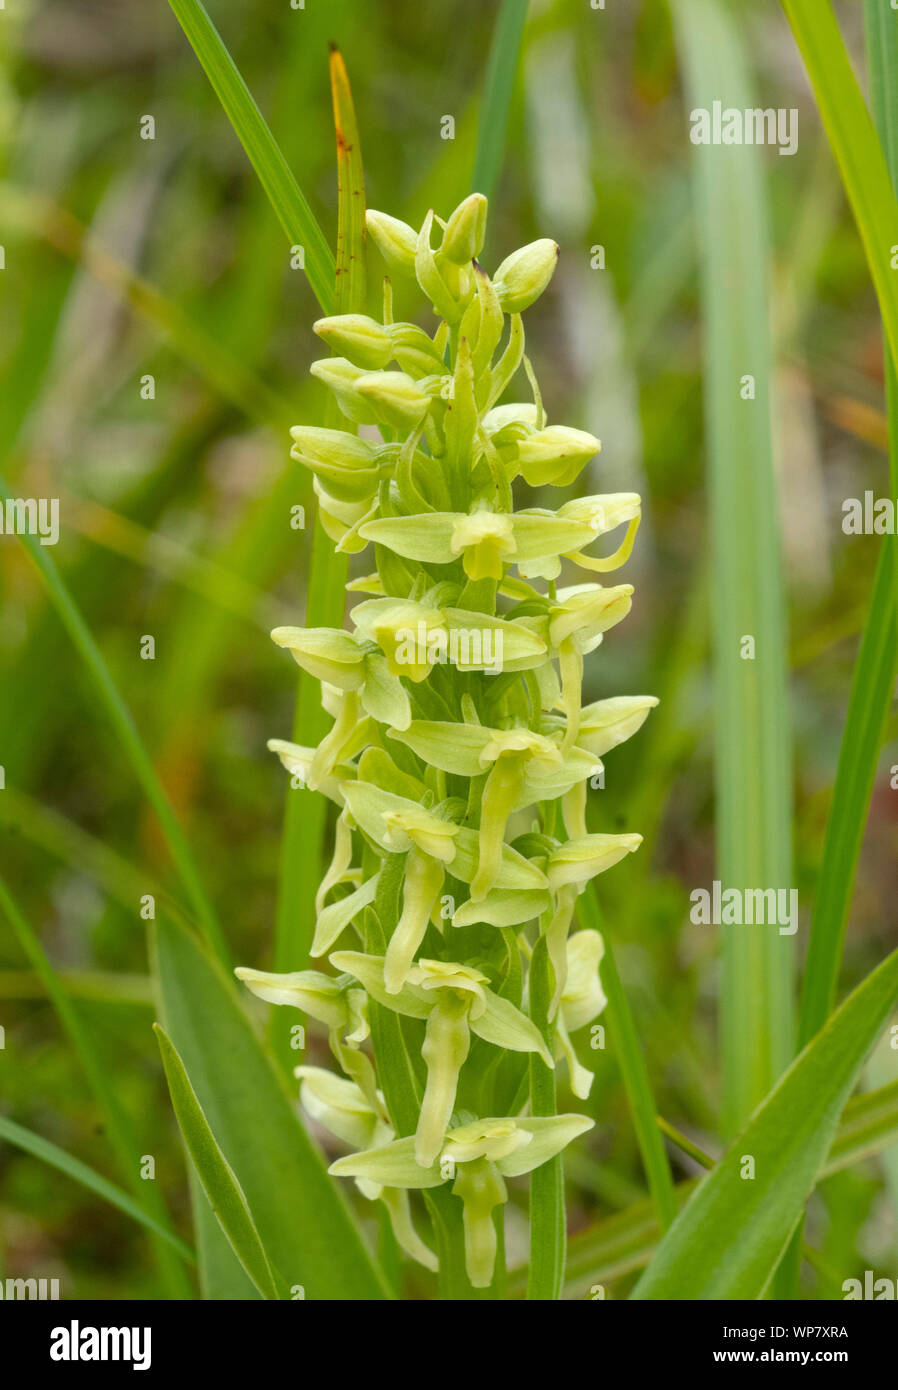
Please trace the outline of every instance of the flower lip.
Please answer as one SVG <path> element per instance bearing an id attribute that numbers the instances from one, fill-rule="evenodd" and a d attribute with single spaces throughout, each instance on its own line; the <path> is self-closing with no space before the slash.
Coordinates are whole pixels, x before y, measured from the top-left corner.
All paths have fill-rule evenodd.
<path id="1" fill-rule="evenodd" d="M 478 1121 L 453 1129 L 448 1133 L 441 1157 L 459 1163 L 471 1162 L 481 1158 L 491 1161 L 503 1159 L 532 1142 L 533 1135 L 518 1127 L 512 1119 Z"/>

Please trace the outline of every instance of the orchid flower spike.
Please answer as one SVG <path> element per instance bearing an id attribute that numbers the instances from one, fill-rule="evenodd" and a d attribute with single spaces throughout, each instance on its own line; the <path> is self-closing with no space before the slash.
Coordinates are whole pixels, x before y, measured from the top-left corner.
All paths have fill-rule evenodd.
<path id="1" fill-rule="evenodd" d="M 239 978 L 261 999 L 299 1010 L 326 1033 L 336 1068 L 298 1067 L 303 1112 L 355 1152 L 334 1162 L 331 1172 L 355 1178 L 362 1196 L 385 1203 L 401 1250 L 431 1270 L 437 1244 L 444 1262 L 464 1259 L 470 1284 L 485 1289 L 493 1277 L 507 1181 L 539 1167 L 592 1125 L 581 1115 L 546 1115 L 542 1068 L 565 1060 L 573 1094 L 585 1099 L 591 1081 L 570 1040 L 602 1011 L 600 936 L 576 928 L 579 897 L 590 880 L 639 848 L 638 833 L 611 834 L 599 819 L 615 790 L 593 796 L 607 754 L 638 731 L 657 701 L 651 695 L 586 697 L 590 658 L 631 610 L 633 585 L 603 578 L 628 562 L 643 509 L 637 493 L 573 488 L 585 467 L 601 465 L 600 438 L 580 423 L 551 420 L 526 346 L 523 314 L 550 287 L 559 246 L 544 236 L 486 265 L 488 200 L 476 190 L 443 216 L 431 208 L 417 227 L 375 209 L 366 213 L 367 233 L 386 274 L 381 315 L 358 303 L 313 325 L 328 353 L 310 367 L 343 417 L 340 429 L 305 421 L 291 430 L 291 459 L 310 476 L 322 532 L 342 555 L 370 555 L 348 586 L 348 614 L 337 626 L 280 626 L 271 636 L 321 688 L 325 732 L 270 740 L 299 798 L 323 794 L 332 804 L 320 879 L 303 900 L 316 968 L 278 974 L 242 968 Z M 456 1234 L 422 1241 L 412 1221 L 408 1192 L 447 1184 L 459 1202 L 426 1202 Z M 392 279 L 420 293 L 414 323 L 395 320 Z M 541 492 L 522 504 L 520 482 Z"/>

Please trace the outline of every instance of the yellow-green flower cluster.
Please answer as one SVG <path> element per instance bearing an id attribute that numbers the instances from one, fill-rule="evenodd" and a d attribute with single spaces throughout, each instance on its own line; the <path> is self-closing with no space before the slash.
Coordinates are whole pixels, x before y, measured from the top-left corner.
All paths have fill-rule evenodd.
<path id="1" fill-rule="evenodd" d="M 412 1225 L 407 1191 L 447 1183 L 462 1202 L 468 1277 L 476 1287 L 490 1284 L 496 1253 L 494 1209 L 506 1200 L 505 1181 L 547 1161 L 592 1123 L 582 1116 L 529 1114 L 528 1067 L 567 1061 L 570 1088 L 583 1099 L 593 1078 L 574 1053 L 570 1033 L 592 1022 L 605 1003 L 599 980 L 602 939 L 593 931 L 570 933 L 578 895 L 590 880 L 639 846 L 639 835 L 587 833 L 586 790 L 599 782 L 603 754 L 638 730 L 655 699 L 617 696 L 581 708 L 583 661 L 630 609 L 632 588 L 590 580 L 556 589 L 563 566 L 601 574 L 626 561 L 641 517 L 635 493 L 583 496 L 514 510 L 515 480 L 534 488 L 569 487 L 601 445 L 590 433 L 549 423 L 527 356 L 521 315 L 545 289 L 556 266 L 557 246 L 542 239 L 508 256 L 491 278 L 479 263 L 486 225 L 487 200 L 475 193 L 444 222 L 430 212 L 419 232 L 384 213 L 368 212 L 367 228 L 393 276 L 416 281 L 440 321 L 434 332 L 393 320 L 390 281 L 385 281 L 383 322 L 358 313 L 323 319 L 314 328 L 333 353 L 311 366 L 346 416 L 346 430 L 295 427 L 293 457 L 312 472 L 321 522 L 339 551 L 373 554 L 373 572 L 347 586 L 358 595 L 348 629 L 278 628 L 272 638 L 320 683 L 332 729 L 316 749 L 274 739 L 270 745 L 293 775 L 339 807 L 332 862 L 319 888 L 313 952 L 336 972 L 237 973 L 264 1000 L 294 1005 L 326 1025 L 342 1077 L 308 1066 L 299 1068 L 302 1104 L 312 1117 L 358 1151 L 332 1165 L 388 1207 L 398 1241 L 410 1256 L 432 1267 L 436 1259 Z M 544 936 L 554 984 L 547 1031 L 528 1014 L 528 965 L 537 937 Z M 376 1017 L 393 1019 L 390 1054 L 378 1055 Z M 527 401 L 503 400 L 519 372 L 529 382 Z M 624 538 L 610 554 L 593 548 L 619 527 Z"/>

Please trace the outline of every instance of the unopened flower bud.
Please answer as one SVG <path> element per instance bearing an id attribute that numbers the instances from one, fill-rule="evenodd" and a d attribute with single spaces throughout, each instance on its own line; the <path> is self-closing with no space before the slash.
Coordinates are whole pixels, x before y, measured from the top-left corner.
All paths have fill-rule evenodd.
<path id="1" fill-rule="evenodd" d="M 448 220 L 441 247 L 442 254 L 457 265 L 463 266 L 479 255 L 484 243 L 488 203 L 484 195 L 474 192 L 456 208 Z"/>
<path id="2" fill-rule="evenodd" d="M 370 404 L 380 421 L 387 425 L 401 429 L 407 429 L 417 424 L 430 406 L 430 398 L 409 375 L 403 372 L 391 371 L 366 373 L 355 380 L 355 391 Z"/>
<path id="3" fill-rule="evenodd" d="M 417 233 L 406 223 L 387 214 L 369 208 L 366 213 L 366 226 L 369 234 L 392 272 L 412 276 L 415 272 L 415 254 L 417 242 Z"/>
<path id="4" fill-rule="evenodd" d="M 550 426 L 520 438 L 518 445 L 518 468 L 529 486 L 555 485 L 568 487 L 576 478 L 584 466 L 601 448 L 601 442 L 591 433 L 563 426 Z"/>
<path id="5" fill-rule="evenodd" d="M 546 288 L 554 272 L 558 254 L 558 246 L 553 240 L 544 238 L 529 244 L 513 253 L 502 262 L 493 278 L 493 283 L 503 311 L 507 313 L 520 313 L 530 307 Z"/>
<path id="6" fill-rule="evenodd" d="M 378 418 L 371 404 L 354 389 L 358 379 L 367 375 L 364 369 L 355 365 L 343 356 L 319 359 L 311 364 L 310 372 L 334 393 L 340 409 L 345 416 L 357 424 L 376 424 Z"/>
<path id="7" fill-rule="evenodd" d="M 319 319 L 314 325 L 314 331 L 337 352 L 362 367 L 369 369 L 378 369 L 386 367 L 392 356 L 392 339 L 389 330 L 372 318 L 363 314 L 346 314 Z"/>
<path id="8" fill-rule="evenodd" d="M 294 444 L 290 456 L 312 471 L 325 485 L 331 495 L 344 502 L 359 502 L 375 493 L 379 475 L 376 451 L 370 443 L 348 432 L 321 428 L 295 426 L 290 431 Z"/>
<path id="9" fill-rule="evenodd" d="M 412 324 L 400 323 L 391 327 L 394 357 L 402 369 L 417 378 L 445 373 L 445 364 L 434 342 L 424 330 Z"/>

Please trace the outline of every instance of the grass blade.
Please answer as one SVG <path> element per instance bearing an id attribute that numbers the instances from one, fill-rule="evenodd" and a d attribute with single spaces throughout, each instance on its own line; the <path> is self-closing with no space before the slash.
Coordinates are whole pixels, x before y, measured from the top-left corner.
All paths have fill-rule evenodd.
<path id="1" fill-rule="evenodd" d="M 191 1085 L 180 1057 L 162 1028 L 156 1023 L 154 1029 L 159 1045 L 174 1110 L 185 1144 L 210 1204 L 229 1243 L 244 1269 L 264 1298 L 275 1300 L 280 1297 L 269 1262 L 241 1187 L 233 1171 L 221 1152 Z"/>
<path id="2" fill-rule="evenodd" d="M 291 243 L 304 247 L 304 268 L 311 287 L 324 313 L 333 313 L 335 272 L 333 256 L 325 237 L 282 153 L 208 14 L 199 0 L 169 0 L 171 7 L 220 101 Z"/>
<path id="3" fill-rule="evenodd" d="M 791 882 L 791 774 L 784 614 L 770 420 L 771 352 L 768 325 L 766 204 L 761 166 L 752 147 L 708 146 L 695 148 L 696 216 L 701 231 L 706 373 L 714 643 L 717 876 L 724 887 L 789 889 Z M 766 1094 L 793 1054 L 791 944 L 776 926 L 723 927 L 723 977 L 721 1015 L 724 1131 L 733 1133 Z M 691 105 L 708 108 L 724 89 L 729 103 L 747 110 L 755 105 L 732 17 L 716 0 L 684 0 L 676 9 L 679 43 Z M 742 659 L 744 637 L 753 638 L 753 659 Z M 753 380 L 753 399 L 743 398 L 748 376 Z"/>
<path id="4" fill-rule="evenodd" d="M 56 979 L 67 997 L 97 1003 L 122 1004 L 140 1008 L 149 1008 L 154 1005 L 152 983 L 148 976 L 89 970 L 54 971 Z M 0 971 L 0 1000 L 26 1000 L 50 998 L 50 993 L 38 971 L 19 969 Z"/>
<path id="5" fill-rule="evenodd" d="M 332 43 L 329 62 L 333 115 L 337 146 L 338 221 L 335 300 L 337 313 L 360 311 L 365 306 L 367 278 L 366 245 L 366 208 L 364 174 L 359 131 L 347 70 L 340 50 Z"/>
<path id="6" fill-rule="evenodd" d="M 895 607 L 894 545 L 887 541 L 881 548 L 869 613 L 856 659 L 832 799 L 825 830 L 819 873 L 815 890 L 807 958 L 802 985 L 800 1017 L 800 1046 L 806 1044 L 823 1025 L 834 1003 L 859 855 L 877 768 L 877 761 L 891 704 L 898 652 Z"/>
<path id="7" fill-rule="evenodd" d="M 664 1238 L 631 1297 L 637 1299 L 719 1300 L 761 1297 L 787 1245 L 834 1138 L 840 1114 L 862 1068 L 898 999 L 898 954 L 894 953 L 865 979 L 803 1051 L 761 1105 L 727 1153 L 699 1186 Z M 753 1180 L 745 1180 L 744 1167 L 747 1155 L 753 1159 Z"/>
<path id="8" fill-rule="evenodd" d="M 82 1162 L 42 1137 L 0 1115 L 0 1138 L 55 1168 L 115 1207 L 171 1246 L 185 1263 L 193 1263 L 195 1256 L 189 1246 L 153 1217 L 124 1191 Z"/>
<path id="9" fill-rule="evenodd" d="M 514 82 L 528 7 L 528 0 L 502 0 L 491 43 L 478 126 L 478 136 L 472 184 L 472 190 L 491 198 L 501 169 Z"/>
<path id="10" fill-rule="evenodd" d="M 858 860 L 891 700 L 896 666 L 896 603 L 898 584 L 894 542 L 882 544 L 871 600 L 854 669 L 832 801 L 828 817 L 812 917 L 810 940 L 801 999 L 800 1042 L 803 1046 L 822 1025 L 834 1002 Z M 875 175 L 894 187 L 898 178 L 898 41 L 893 10 L 877 0 L 865 0 L 871 93 L 879 134 L 888 160 Z M 898 496 L 898 388 L 894 363 L 887 350 L 885 362 L 891 493 Z M 866 132 L 866 111 L 859 92 L 851 94 L 849 106 L 855 113 L 851 158 L 861 158 L 854 146 L 861 136 L 876 141 L 875 132 Z M 877 215 L 870 174 L 859 186 L 857 196 L 867 209 L 866 220 L 875 226 Z M 830 31 L 830 57 L 842 40 Z M 866 163 L 875 170 L 877 162 L 872 153 Z M 887 311 L 880 300 L 884 322 Z"/>
<path id="11" fill-rule="evenodd" d="M 898 193 L 898 29 L 893 6 L 885 0 L 864 0 L 864 13 L 868 60 L 870 93 L 874 117 L 879 135 L 893 194 Z M 888 349 L 888 338 L 885 334 L 884 355 L 885 389 L 888 427 L 890 483 L 892 497 L 898 497 L 898 364 Z M 898 561 L 895 549 L 897 541 L 888 546 L 892 553 L 895 606 L 898 615 Z"/>
<path id="12" fill-rule="evenodd" d="M 608 930 L 602 932 L 605 945 L 600 974 L 607 1001 L 607 1015 L 609 1030 L 614 1040 L 616 1058 L 626 1093 L 646 1176 L 660 1225 L 665 1230 L 677 1215 L 674 1186 L 667 1154 L 657 1121 L 657 1113 L 648 1072 L 628 1000 L 618 973 Z M 602 925 L 595 886 L 591 884 L 578 900 L 578 914 L 582 927 L 601 931 Z"/>
<path id="13" fill-rule="evenodd" d="M 24 953 L 32 966 L 70 1039 L 89 1084 L 97 1099 L 111 1145 L 124 1175 L 139 1195 L 139 1205 L 146 1208 L 156 1224 L 165 1229 L 169 1214 L 155 1185 L 144 1182 L 140 1176 L 141 1155 L 134 1138 L 129 1120 L 119 1101 L 106 1068 L 79 1014 L 59 980 L 37 936 L 0 876 L 0 907 L 7 918 Z M 181 1299 L 192 1296 L 192 1290 L 179 1263 L 173 1260 L 169 1246 L 154 1235 L 155 1254 L 171 1298 Z"/>
<path id="14" fill-rule="evenodd" d="M 882 149 L 850 61 L 830 0 L 781 0 L 805 63 L 829 142 L 837 162 L 868 261 L 894 363 L 898 366 L 898 289 L 891 266 L 891 248 L 898 243 L 898 207 Z"/>
<path id="15" fill-rule="evenodd" d="M 204 935 L 223 960 L 228 960 L 228 950 L 213 907 L 206 894 L 189 845 L 155 770 L 128 708 L 114 682 L 104 659 L 66 585 L 45 547 L 32 535 L 23 535 L 20 539 L 38 568 L 50 599 L 92 678 L 104 706 L 146 797 L 162 828 L 173 860 Z M 10 494 L 4 481 L 0 477 L 0 496 L 8 501 Z"/>

